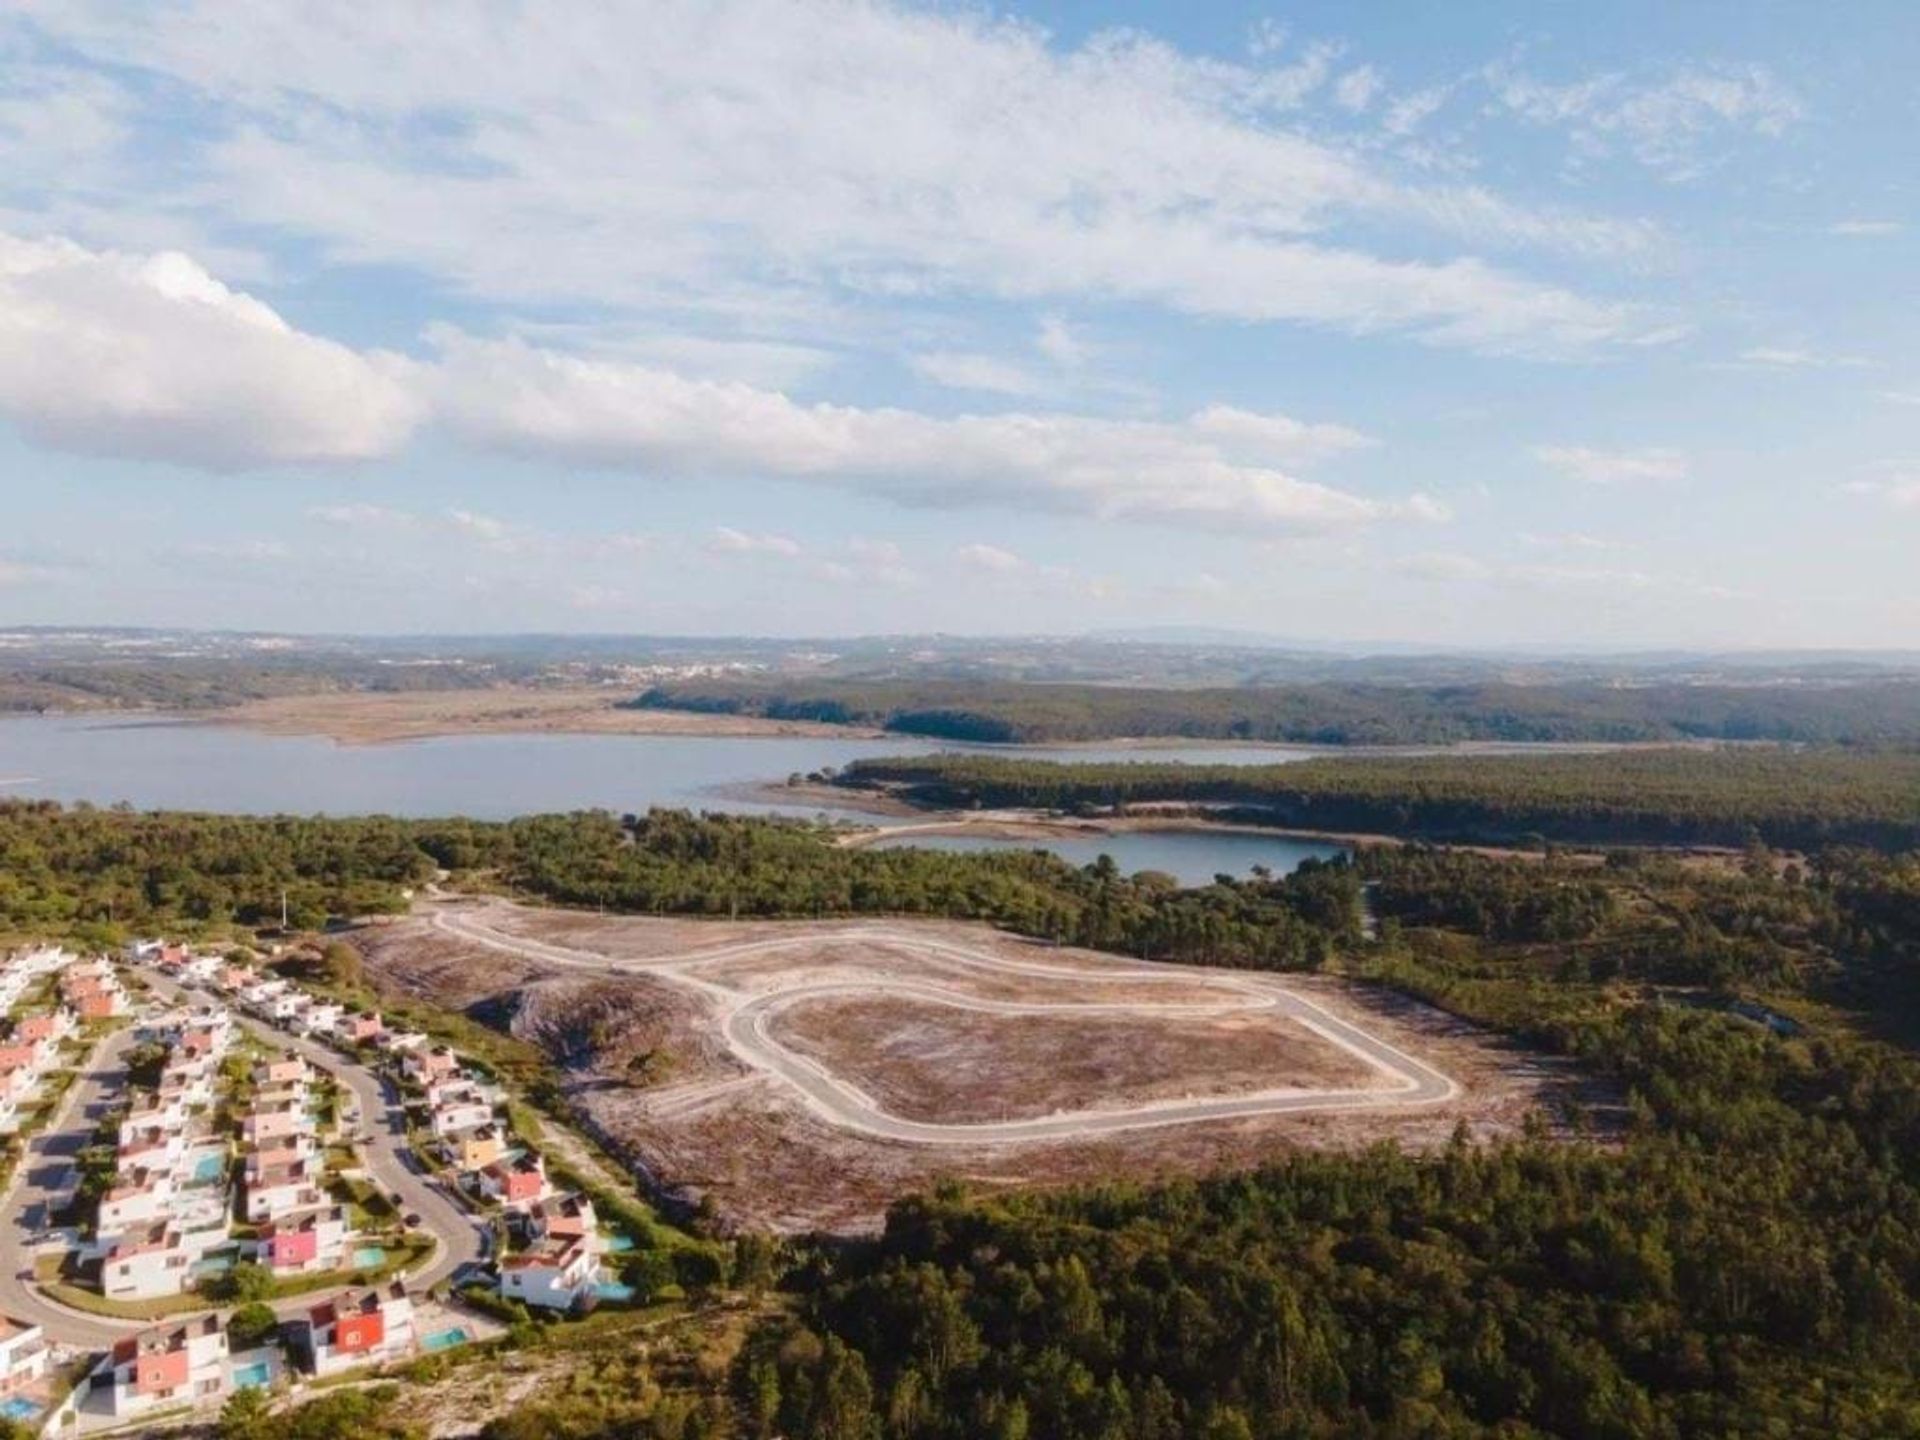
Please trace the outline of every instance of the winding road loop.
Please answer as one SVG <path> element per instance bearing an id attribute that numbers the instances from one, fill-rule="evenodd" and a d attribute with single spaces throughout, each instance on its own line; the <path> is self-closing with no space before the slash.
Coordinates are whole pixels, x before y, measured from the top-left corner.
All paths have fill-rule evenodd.
<path id="1" fill-rule="evenodd" d="M 495 951 L 559 967 L 649 975 L 697 993 L 713 1006 L 723 1038 L 738 1061 L 790 1088 L 814 1113 L 842 1128 L 890 1140 L 928 1145 L 971 1146 L 1085 1139 L 1124 1131 L 1282 1114 L 1428 1106 L 1450 1101 L 1461 1093 L 1460 1084 L 1437 1068 L 1296 992 L 1276 976 L 1120 961 L 1107 968 L 1070 967 L 1018 960 L 890 924 L 838 927 L 638 959 L 624 959 L 511 934 L 488 922 L 489 908 L 435 908 L 430 923 L 445 934 Z M 892 1114 L 826 1066 L 783 1045 L 770 1027 L 783 1012 L 806 1001 L 886 996 L 994 1015 L 1130 1015 L 1144 1019 L 1209 1018 L 1264 1012 L 1290 1020 L 1384 1075 L 1388 1083 L 1371 1088 L 1312 1090 L 1281 1088 L 1213 1097 L 1186 1097 L 1072 1111 L 1016 1120 L 957 1123 L 923 1123 Z M 992 1000 L 927 979 L 876 976 L 853 980 L 804 980 L 760 993 L 744 992 L 692 973 L 699 967 L 817 947 L 829 941 L 860 943 L 924 956 L 949 969 L 1000 979 L 1012 977 L 1091 985 L 1170 985 L 1223 992 L 1219 1002 L 1069 1000 L 1057 1002 Z"/>

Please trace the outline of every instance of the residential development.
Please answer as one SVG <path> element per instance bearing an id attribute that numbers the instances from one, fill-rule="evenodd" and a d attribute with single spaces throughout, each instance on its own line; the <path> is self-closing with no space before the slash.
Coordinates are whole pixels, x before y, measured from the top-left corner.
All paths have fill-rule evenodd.
<path id="1" fill-rule="evenodd" d="M 55 1124 L 81 1141 L 69 1178 L 34 1201 L 41 1228 L 22 1317 L 0 1315 L 0 1412 L 75 1433 L 168 1415 L 199 1415 L 242 1388 L 296 1384 L 455 1345 L 498 1329 L 499 1320 L 462 1307 L 456 1295 L 410 1287 L 405 1272 L 453 1245 L 460 1251 L 429 1267 L 468 1293 L 488 1284 L 503 1304 L 568 1314 L 632 1297 L 606 1264 L 619 1239 L 603 1231 L 590 1197 L 556 1188 L 543 1154 L 513 1129 L 505 1090 L 484 1066 L 442 1044 L 268 971 L 175 943 L 142 942 L 120 961 L 40 947 L 0 958 L 0 1130 Z M 249 1296 L 267 1295 L 280 1330 L 237 1351 L 217 1309 L 233 1307 L 243 1271 Z M 145 1322 L 106 1344 L 101 1325 L 73 1326 L 55 1300 L 89 1290 L 110 1313 Z M 360 1151 L 383 1122 L 406 1166 L 376 1182 Z M 119 1057 L 96 1074 L 88 1106 L 55 1106 L 87 1054 Z M 500 1236 L 498 1252 L 484 1263 L 487 1233 Z"/>

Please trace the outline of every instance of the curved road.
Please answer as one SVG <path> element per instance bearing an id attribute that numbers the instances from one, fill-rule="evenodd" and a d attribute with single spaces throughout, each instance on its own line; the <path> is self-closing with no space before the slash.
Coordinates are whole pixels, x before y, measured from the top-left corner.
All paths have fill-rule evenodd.
<path id="1" fill-rule="evenodd" d="M 92 1055 L 48 1126 L 31 1140 L 10 1184 L 0 1192 L 0 1312 L 41 1325 L 52 1342 L 87 1350 L 105 1349 L 127 1334 L 160 1322 L 104 1317 L 76 1310 L 49 1298 L 36 1285 L 18 1277 L 33 1266 L 32 1236 L 45 1228 L 48 1203 L 71 1182 L 70 1169 L 124 1084 L 124 1056 L 132 1041 L 131 1026 L 108 1038 Z M 426 1289 L 483 1254 L 483 1232 L 470 1217 L 415 1169 L 416 1160 L 406 1138 L 404 1114 L 380 1077 L 317 1043 L 236 1014 L 235 1021 L 270 1045 L 293 1050 L 329 1070 L 356 1095 L 364 1133 L 372 1138 L 360 1148 L 366 1169 L 386 1192 L 400 1194 L 406 1213 L 417 1213 L 438 1245 L 429 1262 L 406 1276 L 412 1288 Z M 273 1308 L 284 1318 L 316 1302 L 320 1292 L 277 1301 Z M 175 983 L 150 975 L 144 977 L 156 993 L 175 1003 L 184 993 Z M 167 1319 L 178 1320 L 203 1311 L 182 1312 Z"/>
<path id="2" fill-rule="evenodd" d="M 838 1126 L 892 1140 L 931 1145 L 973 1145 L 1080 1139 L 1123 1131 L 1275 1114 L 1421 1106 L 1446 1102 L 1461 1093 L 1458 1083 L 1438 1069 L 1288 988 L 1276 977 L 1122 962 L 1102 971 L 1017 960 L 887 925 L 838 928 L 631 961 L 503 933 L 471 912 L 441 908 L 431 923 L 444 932 L 498 951 L 573 968 L 646 973 L 700 992 L 718 1008 L 722 1035 L 738 1060 L 788 1086 L 814 1111 Z M 769 1024 L 788 1007 L 812 999 L 887 994 L 989 1014 L 1130 1014 L 1148 1018 L 1266 1011 L 1283 1015 L 1391 1078 L 1380 1088 L 1309 1091 L 1288 1087 L 1225 1097 L 1172 1099 L 1111 1108 L 1094 1108 L 1012 1121 L 950 1124 L 913 1121 L 890 1113 L 826 1067 L 780 1043 Z M 913 949 L 965 970 L 1095 984 L 1107 981 L 1214 988 L 1229 993 L 1220 1003 L 994 1001 L 924 980 L 880 978 L 806 983 L 758 995 L 744 994 L 688 973 L 701 964 L 818 945 L 824 939 L 859 939 Z"/>

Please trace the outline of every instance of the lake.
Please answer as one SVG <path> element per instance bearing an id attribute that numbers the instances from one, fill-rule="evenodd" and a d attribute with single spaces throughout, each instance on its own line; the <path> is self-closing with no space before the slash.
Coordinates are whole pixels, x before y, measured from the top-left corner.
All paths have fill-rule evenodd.
<path id="1" fill-rule="evenodd" d="M 740 736 L 490 735 L 439 737 L 385 745 L 343 746 L 325 737 L 270 735 L 235 727 L 156 718 L 94 715 L 0 718 L 0 796 L 231 813 L 462 815 L 495 820 L 535 812 L 596 808 L 623 812 L 665 807 L 811 816 L 823 810 L 745 794 L 753 785 L 873 756 L 923 754 L 933 750 L 980 749 L 1038 759 L 1274 763 L 1306 757 L 1303 750 L 1223 746 L 967 747 L 906 738 L 850 739 Z M 1259 837 L 1166 833 L 1108 837 L 1104 846 L 1126 869 L 1155 868 L 1208 880 L 1217 868 L 1240 873 L 1257 861 L 1283 870 L 1298 862 L 1297 842 Z M 1075 859 L 1083 842 L 1067 838 L 1053 847 Z M 845 810 L 836 816 L 885 825 L 886 820 Z M 1122 860 L 1121 845 L 1159 859 Z"/>
<path id="2" fill-rule="evenodd" d="M 1155 869 L 1172 875 L 1184 886 L 1206 885 L 1221 873 L 1244 878 L 1255 865 L 1263 865 L 1277 874 L 1292 872 L 1305 859 L 1327 859 L 1343 852 L 1340 846 L 1324 842 L 1230 831 L 1130 831 L 1107 835 L 1057 836 L 1040 839 L 1011 840 L 969 835 L 904 836 L 873 842 L 876 848 L 918 847 L 955 852 L 1018 849 L 1045 849 L 1078 866 L 1092 863 L 1103 853 L 1111 856 L 1123 874 Z"/>

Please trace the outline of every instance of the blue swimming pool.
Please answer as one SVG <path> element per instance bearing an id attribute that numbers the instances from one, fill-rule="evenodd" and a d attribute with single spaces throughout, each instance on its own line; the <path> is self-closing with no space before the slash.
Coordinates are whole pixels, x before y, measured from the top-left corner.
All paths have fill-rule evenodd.
<path id="1" fill-rule="evenodd" d="M 471 1336 L 461 1327 L 453 1327 L 424 1336 L 421 1343 L 424 1349 L 431 1352 L 447 1349 L 467 1342 Z"/>
<path id="2" fill-rule="evenodd" d="M 11 1397 L 0 1403 L 0 1417 L 12 1421 L 27 1422 L 35 1419 L 41 1414 L 41 1406 L 26 1397 Z"/>
<path id="3" fill-rule="evenodd" d="M 631 1301 L 637 1292 L 634 1286 L 618 1282 L 603 1282 L 595 1285 L 594 1289 L 597 1297 L 604 1301 L 623 1303 Z"/>
<path id="4" fill-rule="evenodd" d="M 384 1263 L 386 1252 L 382 1247 L 376 1245 L 358 1248 L 353 1253 L 352 1262 L 355 1269 L 374 1269 Z"/>
<path id="5" fill-rule="evenodd" d="M 232 1382 L 235 1388 L 259 1388 L 269 1385 L 272 1380 L 272 1367 L 269 1361 L 262 1360 L 234 1367 L 232 1374 Z"/>
<path id="6" fill-rule="evenodd" d="M 602 1249 L 609 1253 L 623 1253 L 635 1249 L 635 1242 L 632 1236 L 619 1233 L 612 1233 L 601 1236 Z"/>
<path id="7" fill-rule="evenodd" d="M 196 1182 L 209 1183 L 222 1179 L 225 1173 L 227 1164 L 225 1156 L 212 1154 L 203 1157 L 196 1162 L 193 1176 Z"/>

